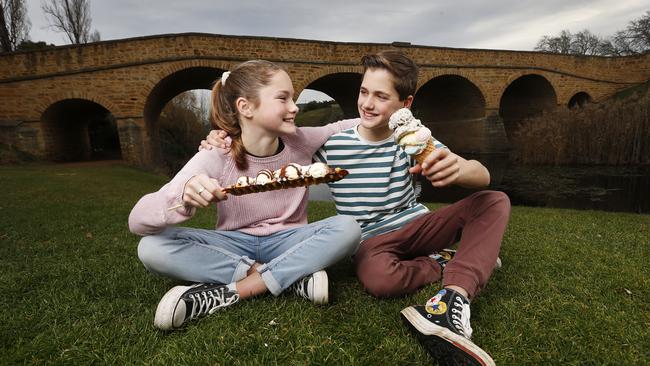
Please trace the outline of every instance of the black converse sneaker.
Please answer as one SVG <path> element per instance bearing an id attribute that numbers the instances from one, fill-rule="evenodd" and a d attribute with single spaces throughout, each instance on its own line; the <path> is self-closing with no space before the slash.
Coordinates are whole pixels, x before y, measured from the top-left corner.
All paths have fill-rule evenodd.
<path id="1" fill-rule="evenodd" d="M 431 258 L 435 260 L 443 269 L 446 265 L 453 257 L 456 253 L 456 250 L 448 249 L 444 249 L 439 252 L 434 253 L 428 256 Z"/>
<path id="2" fill-rule="evenodd" d="M 205 283 L 200 283 L 190 286 L 176 286 L 169 290 L 162 298 L 157 307 L 154 322 L 154 326 L 162 330 L 170 330 L 181 327 L 185 322 L 202 316 L 211 314 L 216 311 L 236 303 L 239 299 L 239 294 L 235 291 L 230 291 L 226 285 Z"/>
<path id="3" fill-rule="evenodd" d="M 290 288 L 294 293 L 307 299 L 317 304 L 328 304 L 328 278 L 327 274 L 323 269 L 310 275 L 304 277 L 295 282 Z"/>
<path id="4" fill-rule="evenodd" d="M 445 265 L 456 255 L 456 250 L 450 249 L 443 249 L 442 251 L 431 254 L 429 257 L 435 260 L 444 270 Z M 498 256 L 495 264 L 494 269 L 500 269 L 502 266 L 502 261 Z"/>
<path id="5" fill-rule="evenodd" d="M 432 357 L 441 365 L 480 365 L 484 366 L 495 365 L 491 357 L 484 351 L 470 340 L 472 329 L 470 325 L 470 303 L 464 296 L 450 289 L 442 289 L 423 306 L 412 306 L 401 310 L 401 316 L 407 326 L 417 335 L 418 339 Z"/>

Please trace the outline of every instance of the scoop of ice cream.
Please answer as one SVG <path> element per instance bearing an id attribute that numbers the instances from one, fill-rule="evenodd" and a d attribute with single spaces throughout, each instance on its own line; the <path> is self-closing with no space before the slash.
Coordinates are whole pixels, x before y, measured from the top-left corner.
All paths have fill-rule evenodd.
<path id="1" fill-rule="evenodd" d="M 308 175 L 314 178 L 320 178 L 326 176 L 329 171 L 329 167 L 325 164 L 323 163 L 318 162 L 311 164 L 311 165 L 308 170 Z"/>
<path id="2" fill-rule="evenodd" d="M 389 128 L 395 130 L 397 127 L 410 124 L 417 123 L 413 121 L 417 121 L 412 114 L 409 108 L 401 108 L 392 114 L 389 120 Z"/>
<path id="3" fill-rule="evenodd" d="M 258 173 L 255 180 L 257 185 L 263 185 L 272 182 L 273 180 L 274 173 L 270 170 L 266 169 L 259 171 Z"/>
<path id="4" fill-rule="evenodd" d="M 240 176 L 242 177 L 239 177 L 236 183 L 236 186 L 240 187 L 244 187 L 255 184 L 255 178 L 244 176 Z"/>
<path id="5" fill-rule="evenodd" d="M 301 165 L 294 163 L 290 163 L 282 168 L 280 176 L 288 180 L 294 180 L 299 179 L 302 175 L 301 173 L 302 169 Z"/>
<path id="6" fill-rule="evenodd" d="M 416 119 L 408 108 L 401 108 L 392 114 L 389 120 L 389 126 L 394 132 L 396 143 L 398 140 L 403 135 L 410 132 L 414 132 L 423 127 L 423 126 L 420 120 Z"/>
<path id="7" fill-rule="evenodd" d="M 406 153 L 410 155 L 416 155 L 420 153 L 427 145 L 427 144 L 431 139 L 431 132 L 428 128 L 423 126 L 414 132 L 407 132 L 397 139 L 396 143 L 401 146 L 402 146 Z"/>
<path id="8" fill-rule="evenodd" d="M 395 141 L 398 145 L 402 146 L 406 153 L 410 155 L 416 155 L 422 152 L 431 138 L 431 132 L 427 127 L 423 126 L 420 120 L 416 119 L 408 108 L 402 108 L 391 115 L 389 122 L 389 126 L 394 132 Z"/>

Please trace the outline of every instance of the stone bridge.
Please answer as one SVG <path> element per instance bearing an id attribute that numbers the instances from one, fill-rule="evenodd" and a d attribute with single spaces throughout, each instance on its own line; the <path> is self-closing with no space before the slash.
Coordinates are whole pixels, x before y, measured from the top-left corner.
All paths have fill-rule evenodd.
<path id="1" fill-rule="evenodd" d="M 400 48 L 422 67 L 413 108 L 421 119 L 431 127 L 436 137 L 459 152 L 496 152 L 508 149 L 508 134 L 517 121 L 546 109 L 602 101 L 618 91 L 646 81 L 650 78 L 650 55 L 618 58 L 582 57 L 531 52 L 426 47 L 397 42 L 389 44 L 349 43 L 273 38 L 188 33 L 153 36 L 58 47 L 36 51 L 0 54 L 0 142 L 53 161 L 85 160 L 94 158 L 93 145 L 106 134 L 102 129 L 111 128 L 118 156 L 135 165 L 151 165 L 159 154 L 157 119 L 166 103 L 181 92 L 194 89 L 209 89 L 222 72 L 242 61 L 255 58 L 267 59 L 282 64 L 289 70 L 297 95 L 305 89 L 319 90 L 334 98 L 347 116 L 356 116 L 356 99 L 361 79 L 360 59 L 364 54 L 390 48 Z M 112 122 L 106 126 L 107 115 Z"/>

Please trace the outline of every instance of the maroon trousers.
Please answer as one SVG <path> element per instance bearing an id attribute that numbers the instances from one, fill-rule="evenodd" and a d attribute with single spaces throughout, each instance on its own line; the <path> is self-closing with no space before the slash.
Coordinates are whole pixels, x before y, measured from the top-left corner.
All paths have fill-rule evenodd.
<path id="1" fill-rule="evenodd" d="M 510 208 L 510 201 L 505 193 L 493 191 L 479 191 L 451 205 L 421 216 L 407 224 L 401 229 L 373 237 L 362 242 L 354 258 L 357 277 L 369 293 L 378 297 L 388 297 L 409 294 L 430 283 L 440 280 L 442 274 L 441 267 L 428 256 L 459 242 L 456 255 L 446 266 L 444 270 L 443 286 L 455 285 L 465 289 L 471 299 L 484 287 L 494 268 L 499 253 L 501 241 L 509 218 Z"/>

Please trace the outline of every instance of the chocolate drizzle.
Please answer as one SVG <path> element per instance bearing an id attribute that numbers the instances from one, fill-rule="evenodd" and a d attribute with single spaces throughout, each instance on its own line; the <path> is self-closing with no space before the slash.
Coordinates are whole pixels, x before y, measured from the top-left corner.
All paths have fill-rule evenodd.
<path id="1" fill-rule="evenodd" d="M 270 177 L 270 182 L 263 184 L 258 184 L 246 186 L 240 186 L 234 185 L 224 188 L 224 192 L 234 195 L 240 195 L 263 192 L 274 190 L 285 189 L 337 181 L 342 179 L 349 174 L 347 170 L 339 168 L 333 169 L 329 168 L 329 172 L 323 177 L 315 178 L 302 175 L 301 170 L 299 165 L 293 164 L 298 169 L 300 178 L 292 180 L 285 179 L 283 180 L 273 180 L 273 172 L 267 169 L 260 171 L 257 176 L 263 175 Z M 288 164 L 280 170 L 281 174 L 283 169 L 286 170 L 286 167 L 292 164 Z"/>

